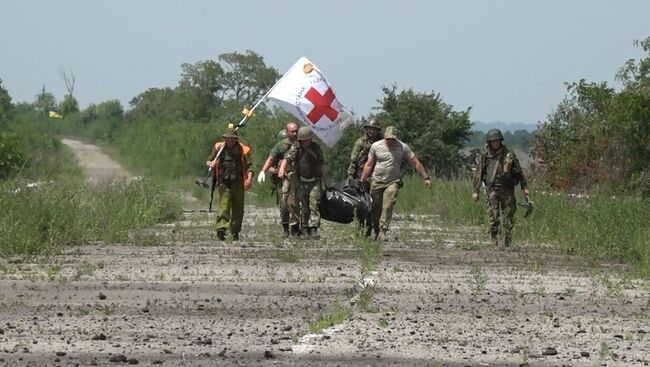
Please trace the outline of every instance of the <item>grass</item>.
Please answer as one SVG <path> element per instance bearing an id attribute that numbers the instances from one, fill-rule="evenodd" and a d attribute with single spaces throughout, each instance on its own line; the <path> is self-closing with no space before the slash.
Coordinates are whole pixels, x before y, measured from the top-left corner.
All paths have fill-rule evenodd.
<path id="1" fill-rule="evenodd" d="M 577 198 L 552 192 L 540 193 L 531 188 L 531 198 L 535 204 L 535 212 L 525 220 L 521 209 L 516 214 L 513 244 L 533 243 L 554 248 L 566 254 L 583 256 L 596 260 L 623 260 L 633 265 L 642 277 L 650 277 L 650 222 L 646 221 L 650 214 L 650 204 L 646 201 L 633 197 L 613 197 L 602 195 L 592 195 L 588 198 Z M 471 199 L 471 183 L 467 180 L 446 180 L 434 179 L 431 190 L 425 190 L 420 177 L 404 177 L 404 186 L 398 198 L 397 209 L 402 213 L 431 214 L 439 215 L 443 221 L 463 225 L 479 225 L 484 227 L 487 236 L 487 217 L 483 192 L 479 203 L 474 203 Z M 516 194 L 520 203 L 523 199 L 518 188 Z"/>
<path id="2" fill-rule="evenodd" d="M 119 184 L 100 186 L 87 186 L 76 180 L 68 181 L 62 180 L 38 190 L 13 193 L 16 181 L 0 182 L 0 205 L 3 209 L 0 213 L 0 256 L 37 254 L 58 248 L 63 245 L 73 245 L 99 240 L 115 243 L 129 243 L 129 230 L 146 228 L 160 222 L 169 221 L 179 217 L 181 210 L 179 199 L 165 193 L 162 187 L 149 180 L 145 179 L 127 184 Z"/>
<path id="3" fill-rule="evenodd" d="M 311 333 L 322 333 L 323 330 L 343 322 L 350 318 L 352 314 L 350 309 L 343 306 L 339 303 L 335 302 L 331 311 L 319 315 L 316 320 L 308 324 L 308 331 Z"/>

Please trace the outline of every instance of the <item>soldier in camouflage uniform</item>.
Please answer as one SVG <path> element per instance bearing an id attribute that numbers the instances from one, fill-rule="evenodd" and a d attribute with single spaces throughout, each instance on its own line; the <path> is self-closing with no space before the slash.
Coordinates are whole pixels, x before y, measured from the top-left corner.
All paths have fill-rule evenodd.
<path id="1" fill-rule="evenodd" d="M 380 123 L 374 119 L 370 119 L 367 123 L 363 125 L 365 131 L 364 135 L 355 141 L 351 154 L 350 162 L 347 173 L 349 180 L 359 180 L 362 175 L 364 166 L 368 158 L 369 151 L 372 144 L 377 141 L 383 139 Z M 361 223 L 362 227 L 364 224 L 366 228 L 366 237 L 370 236 L 372 228 L 371 221 L 372 212 L 369 215 L 365 222 Z M 362 184 L 364 192 L 370 192 L 371 178 Z"/>
<path id="2" fill-rule="evenodd" d="M 298 126 L 295 122 L 290 122 L 282 132 L 284 136 L 272 149 L 258 176 L 258 183 L 262 184 L 266 178 L 266 172 L 271 172 L 273 183 L 276 187 L 276 193 L 281 191 L 281 197 L 279 201 L 280 214 L 284 235 L 287 236 L 290 234 L 290 222 L 298 223 L 299 217 L 290 218 L 289 203 L 291 203 L 294 207 L 297 200 L 298 181 L 292 176 L 291 178 L 287 177 L 283 180 L 277 176 L 280 161 L 283 159 L 284 155 L 296 141 Z M 298 234 L 299 226 L 294 229 L 294 234 Z"/>
<path id="3" fill-rule="evenodd" d="M 527 198 L 529 194 L 525 177 L 516 155 L 503 144 L 503 135 L 499 129 L 491 129 L 486 135 L 487 144 L 481 155 L 480 159 L 477 165 L 473 182 L 473 192 L 472 197 L 474 201 L 478 201 L 481 183 L 485 186 L 486 199 L 489 218 L 492 243 L 497 246 L 501 219 L 503 219 L 504 245 L 511 246 L 512 230 L 514 226 L 514 218 L 517 207 L 514 190 L 518 183 Z"/>
<path id="4" fill-rule="evenodd" d="M 298 144 L 292 145 L 285 155 L 281 163 L 279 173 L 279 177 L 290 176 L 295 176 L 299 183 L 299 206 L 288 205 L 290 212 L 294 215 L 300 212 L 302 231 L 306 231 L 307 235 L 313 238 L 319 238 L 318 231 L 320 224 L 320 220 L 319 205 L 322 192 L 322 184 L 327 181 L 323 155 L 321 148 L 317 143 L 312 141 L 312 133 L 309 127 L 304 126 L 299 129 L 297 138 Z M 292 232 L 298 223 L 292 222 Z"/>
<path id="5" fill-rule="evenodd" d="M 363 125 L 365 132 L 364 136 L 357 139 L 353 146 L 350 162 L 347 173 L 349 179 L 354 180 L 354 179 L 359 180 L 363 172 L 363 168 L 368 158 L 368 153 L 372 144 L 377 141 L 383 139 L 380 123 L 373 119 L 372 119 Z M 368 193 L 370 186 L 370 181 L 367 181 L 365 189 Z"/>
<path id="6" fill-rule="evenodd" d="M 233 239 L 238 240 L 241 229 L 244 210 L 244 192 L 251 187 L 253 180 L 253 174 L 250 157 L 251 148 L 247 145 L 239 142 L 236 129 L 230 124 L 223 135 L 224 141 L 217 141 L 214 145 L 212 152 L 205 164 L 212 168 L 214 173 L 213 179 L 216 183 L 219 196 L 218 210 L 216 220 L 217 234 L 218 240 L 225 240 L 226 230 L 229 229 Z M 221 153 L 217 159 L 214 158 L 223 146 Z"/>

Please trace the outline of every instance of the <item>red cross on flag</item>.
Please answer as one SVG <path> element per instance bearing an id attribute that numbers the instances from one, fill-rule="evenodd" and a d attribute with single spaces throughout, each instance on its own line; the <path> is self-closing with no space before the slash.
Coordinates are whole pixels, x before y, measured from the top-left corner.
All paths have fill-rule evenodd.
<path id="1" fill-rule="evenodd" d="M 301 57 L 283 76 L 267 96 L 286 111 L 292 114 L 308 127 L 326 144 L 331 147 L 339 140 L 345 127 L 353 123 L 353 117 L 338 100 L 333 89 L 321 71 L 305 57 Z"/>

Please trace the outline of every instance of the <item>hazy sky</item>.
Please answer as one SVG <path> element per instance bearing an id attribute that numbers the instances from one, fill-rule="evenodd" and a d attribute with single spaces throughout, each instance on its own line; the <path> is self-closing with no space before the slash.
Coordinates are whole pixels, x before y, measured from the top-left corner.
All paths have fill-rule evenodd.
<path id="1" fill-rule="evenodd" d="M 340 100 L 359 116 L 368 113 L 381 95 L 381 86 L 393 84 L 423 92 L 434 90 L 457 109 L 472 107 L 471 120 L 488 121 L 536 122 L 544 119 L 565 95 L 564 83 L 581 79 L 612 82 L 619 67 L 628 59 L 643 57 L 641 50 L 633 46 L 633 40 L 650 37 L 650 0 L 607 1 L 589 0 L 417 1 L 413 0 L 377 1 L 332 0 L 328 1 L 240 1 L 86 0 L 68 1 L 0 0 L 0 78 L 15 102 L 32 102 L 43 85 L 60 101 L 67 91 L 58 69 L 72 70 L 76 77 L 75 96 L 83 109 L 89 104 L 117 98 L 127 107 L 131 98 L 151 87 L 175 87 L 180 79 L 181 64 L 215 59 L 219 54 L 250 49 L 262 55 L 267 63 L 283 73 L 301 56 L 306 56 L 322 70 L 334 86 Z"/>

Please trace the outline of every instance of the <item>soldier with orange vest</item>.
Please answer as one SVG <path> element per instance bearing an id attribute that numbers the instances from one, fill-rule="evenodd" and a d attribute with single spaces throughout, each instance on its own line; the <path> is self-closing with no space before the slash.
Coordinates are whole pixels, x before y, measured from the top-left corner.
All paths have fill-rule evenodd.
<path id="1" fill-rule="evenodd" d="M 217 236 L 219 240 L 225 240 L 227 228 L 235 241 L 239 240 L 244 210 L 244 192 L 252 186 L 254 174 L 250 158 L 251 150 L 249 146 L 238 141 L 237 131 L 231 123 L 223 135 L 224 141 L 217 141 L 214 146 L 206 164 L 213 169 L 215 182 L 219 195 L 218 209 L 216 218 Z"/>

